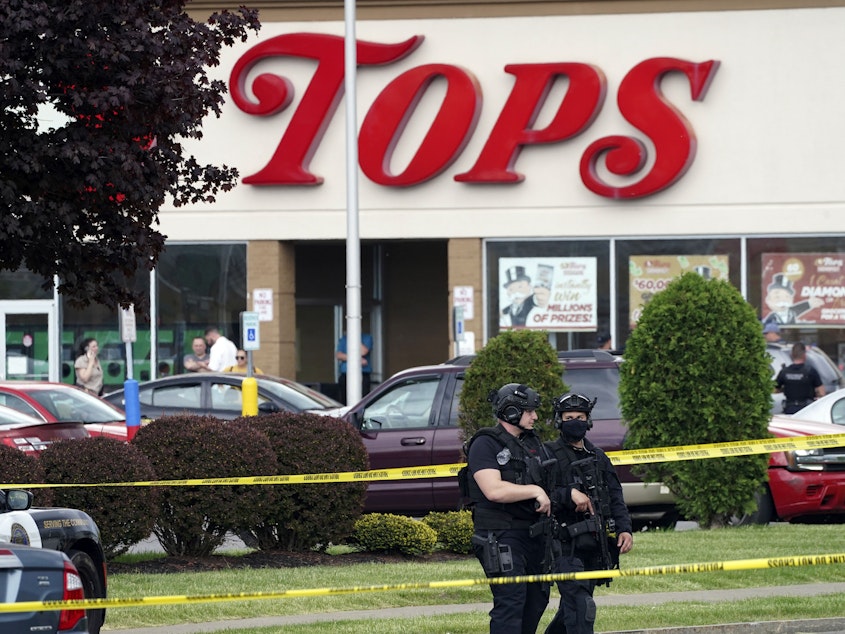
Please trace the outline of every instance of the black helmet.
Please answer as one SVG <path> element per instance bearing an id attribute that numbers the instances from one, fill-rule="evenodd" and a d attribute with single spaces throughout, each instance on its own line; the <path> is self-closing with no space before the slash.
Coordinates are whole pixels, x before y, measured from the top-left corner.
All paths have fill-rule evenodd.
<path id="1" fill-rule="evenodd" d="M 556 427 L 560 428 L 562 421 L 561 416 L 563 412 L 571 412 L 573 411 L 586 413 L 588 421 L 592 427 L 591 413 L 598 399 L 596 398 L 592 400 L 578 393 L 567 393 L 553 400 L 554 414 L 554 422 Z"/>
<path id="2" fill-rule="evenodd" d="M 488 400 L 493 403 L 493 410 L 496 418 L 513 425 L 518 425 L 523 413 L 528 410 L 536 410 L 540 405 L 541 400 L 539 394 L 535 391 L 522 384 L 508 383 L 497 391 L 491 391 Z"/>

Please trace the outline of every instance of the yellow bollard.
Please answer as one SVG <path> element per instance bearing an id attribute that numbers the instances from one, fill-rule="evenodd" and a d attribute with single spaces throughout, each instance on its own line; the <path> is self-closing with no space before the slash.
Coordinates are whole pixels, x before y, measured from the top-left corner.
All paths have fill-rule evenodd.
<path id="1" fill-rule="evenodd" d="M 252 377 L 246 377 L 242 383 L 242 416 L 254 416 L 258 414 L 258 389 L 257 380 Z"/>

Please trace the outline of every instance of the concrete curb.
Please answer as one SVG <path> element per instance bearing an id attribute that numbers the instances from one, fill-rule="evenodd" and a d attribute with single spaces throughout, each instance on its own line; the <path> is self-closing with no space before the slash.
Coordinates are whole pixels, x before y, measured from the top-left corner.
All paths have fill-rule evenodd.
<path id="1" fill-rule="evenodd" d="M 110 630 L 119 634 L 202 634 L 235 628 L 277 627 L 309 623 L 346 621 L 372 618 L 383 619 L 477 612 L 488 612 L 492 606 L 489 602 L 468 604 L 414 606 L 373 610 L 360 610 L 271 617 L 262 617 L 205 623 L 131 629 Z M 774 596 L 816 596 L 826 594 L 845 594 L 845 582 L 762 587 L 694 592 L 668 592 L 628 595 L 596 595 L 596 602 L 599 607 L 618 605 L 652 605 L 676 602 L 722 602 Z M 845 633 L 845 617 L 805 620 L 725 624 L 608 632 L 604 634 L 630 634 L 647 632 L 651 634 L 754 634 Z M 556 610 L 556 601 L 549 604 L 549 610 Z"/>

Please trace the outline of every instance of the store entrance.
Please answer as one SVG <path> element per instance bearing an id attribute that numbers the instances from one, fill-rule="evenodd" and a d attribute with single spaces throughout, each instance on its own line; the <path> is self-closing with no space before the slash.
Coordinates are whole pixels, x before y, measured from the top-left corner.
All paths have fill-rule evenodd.
<path id="1" fill-rule="evenodd" d="M 58 304 L 52 300 L 19 300 L 17 301 L 0 301 L 0 331 L 3 335 L 0 339 L 0 357 L 3 361 L 0 367 L 0 380 L 40 380 L 59 381 L 60 357 L 61 351 L 58 324 Z"/>

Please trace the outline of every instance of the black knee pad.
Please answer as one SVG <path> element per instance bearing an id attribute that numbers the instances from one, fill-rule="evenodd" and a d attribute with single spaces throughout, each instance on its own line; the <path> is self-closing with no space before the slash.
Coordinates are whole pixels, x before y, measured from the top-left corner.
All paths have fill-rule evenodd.
<path id="1" fill-rule="evenodd" d="M 584 610 L 585 620 L 589 623 L 595 622 L 597 609 L 596 604 L 593 598 L 587 595 L 584 600 Z"/>

